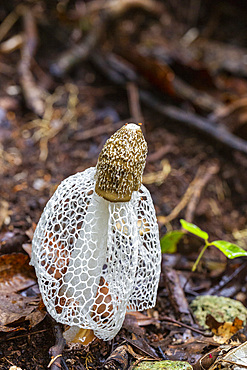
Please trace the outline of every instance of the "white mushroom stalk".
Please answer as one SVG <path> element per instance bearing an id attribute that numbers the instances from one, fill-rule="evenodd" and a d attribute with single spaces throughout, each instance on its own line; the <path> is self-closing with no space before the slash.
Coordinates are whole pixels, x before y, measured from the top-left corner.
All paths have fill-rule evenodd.
<path id="1" fill-rule="evenodd" d="M 78 333 L 83 329 L 91 329 L 97 337 L 107 341 L 114 338 L 122 326 L 126 312 L 147 309 L 155 305 L 160 272 L 161 256 L 158 229 L 153 203 L 149 192 L 141 183 L 147 152 L 147 145 L 139 125 L 131 123 L 125 125 L 108 139 L 99 156 L 97 166 L 71 176 L 63 181 L 47 204 L 40 219 L 34 235 L 31 264 L 35 267 L 41 293 L 48 312 L 58 322 L 68 325 L 72 328 L 65 332 L 66 341 L 84 341 Z"/>

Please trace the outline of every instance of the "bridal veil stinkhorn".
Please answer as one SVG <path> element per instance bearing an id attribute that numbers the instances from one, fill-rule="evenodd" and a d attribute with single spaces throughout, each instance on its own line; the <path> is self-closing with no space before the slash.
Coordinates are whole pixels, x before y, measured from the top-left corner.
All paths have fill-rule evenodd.
<path id="1" fill-rule="evenodd" d="M 39 221 L 34 235 L 31 264 L 35 267 L 41 293 L 48 312 L 57 322 L 69 325 L 70 329 L 65 332 L 66 341 L 84 341 L 79 333 L 82 329 L 91 329 L 96 336 L 104 340 L 110 340 L 119 332 L 127 311 L 141 311 L 155 306 L 159 278 L 161 257 L 157 221 L 150 193 L 141 183 L 147 152 L 147 145 L 139 125 L 130 123 L 125 125 L 109 138 L 102 149 L 96 166 L 71 176 L 64 180 L 48 202 Z"/>

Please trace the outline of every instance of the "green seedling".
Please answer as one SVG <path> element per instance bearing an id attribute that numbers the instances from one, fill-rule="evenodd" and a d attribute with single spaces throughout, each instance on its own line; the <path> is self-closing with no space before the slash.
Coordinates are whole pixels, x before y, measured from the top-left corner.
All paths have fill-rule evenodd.
<path id="1" fill-rule="evenodd" d="M 213 246 L 219 249 L 227 258 L 232 259 L 243 256 L 247 256 L 247 251 L 241 248 L 237 245 L 223 240 L 217 240 L 209 243 L 209 236 L 206 232 L 202 230 L 197 226 L 182 219 L 181 218 L 180 222 L 183 228 L 183 229 L 200 238 L 204 241 L 204 246 L 197 258 L 192 268 L 193 273 L 195 271 L 205 251 L 209 246 Z M 161 249 L 162 253 L 175 253 L 176 251 L 177 245 L 180 240 L 185 233 L 185 231 L 173 231 L 166 234 L 161 240 Z"/>

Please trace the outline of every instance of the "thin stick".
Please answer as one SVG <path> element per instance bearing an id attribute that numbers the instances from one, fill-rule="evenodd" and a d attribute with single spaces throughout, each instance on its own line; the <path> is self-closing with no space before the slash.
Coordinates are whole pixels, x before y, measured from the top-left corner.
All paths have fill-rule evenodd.
<path id="1" fill-rule="evenodd" d="M 38 116 L 42 116 L 44 112 L 44 102 L 42 98 L 42 91 L 37 85 L 31 72 L 31 67 L 32 59 L 36 51 L 38 41 L 37 30 L 34 18 L 32 12 L 30 8 L 26 7 L 26 9 L 23 15 L 24 26 L 25 34 L 23 46 L 21 50 L 21 60 L 18 68 L 20 83 L 22 87 L 24 96 L 28 107 L 35 112 Z"/>
<path id="2" fill-rule="evenodd" d="M 247 144 L 246 140 L 244 140 L 227 131 L 227 130 L 223 125 L 219 124 L 215 124 L 209 120 L 201 117 L 195 114 L 184 111 L 181 109 L 174 106 L 164 104 L 164 103 L 156 98 L 149 92 L 140 90 L 140 97 L 143 102 L 148 106 L 163 115 L 172 119 L 181 124 L 186 125 L 210 137 L 232 149 L 237 150 L 243 153 L 247 154 Z"/>
<path id="3" fill-rule="evenodd" d="M 10 13 L 7 16 L 2 22 L 0 25 L 0 43 L 2 40 L 14 25 L 16 23 L 24 9 L 24 8 L 23 4 L 18 4 L 15 9 Z"/>
<path id="4" fill-rule="evenodd" d="M 197 183 L 195 185 L 194 191 L 188 204 L 187 209 L 185 214 L 185 218 L 188 222 L 192 222 L 195 210 L 199 202 L 201 194 L 203 190 L 214 174 L 216 174 L 219 170 L 219 165 L 217 164 L 211 164 L 206 170 L 205 168 L 205 172 L 202 177 L 198 179 Z"/>
<path id="5" fill-rule="evenodd" d="M 181 200 L 172 211 L 169 215 L 164 218 L 164 222 L 165 224 L 170 222 L 178 216 L 179 214 L 185 207 L 188 203 L 195 189 L 200 178 L 204 172 L 205 170 L 205 166 L 201 166 L 198 170 L 194 179 L 190 184 L 186 191 Z"/>
<path id="6" fill-rule="evenodd" d="M 209 119 L 201 117 L 195 114 L 184 111 L 176 106 L 168 105 L 160 99 L 159 99 L 151 93 L 145 90 L 140 89 L 139 91 L 140 99 L 145 105 L 164 116 L 177 122 L 178 123 L 196 130 L 204 135 L 210 137 L 231 149 L 239 151 L 247 155 L 247 142 L 231 133 L 221 124 L 217 124 Z M 137 83 L 138 79 L 137 75 L 125 64 L 121 63 L 115 58 L 113 58 L 114 54 L 109 54 L 106 56 L 99 52 L 95 52 L 91 54 L 91 59 L 97 66 L 111 81 L 120 86 L 125 87 L 126 83 L 131 80 Z M 116 68 L 120 69 L 119 73 Z"/>
<path id="7" fill-rule="evenodd" d="M 160 321 L 166 321 L 175 325 L 181 326 L 191 330 L 206 337 L 211 337 L 214 335 L 211 333 L 206 333 L 198 329 L 196 329 L 188 325 L 171 318 L 167 317 L 168 316 L 164 316 L 160 318 Z"/>
<path id="8" fill-rule="evenodd" d="M 130 113 L 131 115 L 134 119 L 135 123 L 137 123 L 142 122 L 144 126 L 144 118 L 142 114 L 139 99 L 139 93 L 138 88 L 136 84 L 132 82 L 129 82 L 127 85 L 127 89 L 129 105 Z"/>

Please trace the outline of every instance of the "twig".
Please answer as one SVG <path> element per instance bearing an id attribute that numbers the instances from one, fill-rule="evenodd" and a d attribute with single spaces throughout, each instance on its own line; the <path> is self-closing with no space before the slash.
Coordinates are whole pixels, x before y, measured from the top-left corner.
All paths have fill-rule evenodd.
<path id="1" fill-rule="evenodd" d="M 143 184 L 152 184 L 154 183 L 159 186 L 163 183 L 171 171 L 171 167 L 169 161 L 165 159 L 163 159 L 162 161 L 161 159 L 162 170 L 160 171 L 148 173 L 144 175 L 143 176 L 143 181 L 142 179 Z"/>
<path id="2" fill-rule="evenodd" d="M 165 355 L 161 347 L 159 346 L 157 346 L 157 348 L 163 360 L 168 360 L 167 356 Z"/>
<path id="3" fill-rule="evenodd" d="M 160 3 L 152 0 L 129 0 L 113 1 L 110 0 L 106 1 L 91 2 L 94 4 L 87 3 L 86 10 L 84 13 L 84 19 L 88 19 L 92 23 L 92 27 L 86 36 L 79 45 L 75 45 L 60 56 L 58 60 L 51 65 L 50 70 L 53 75 L 60 77 L 71 70 L 75 65 L 89 57 L 99 44 L 107 28 L 113 20 L 115 20 L 121 16 L 132 8 L 139 7 L 154 14 L 159 14 L 163 8 Z"/>
<path id="4" fill-rule="evenodd" d="M 214 111 L 222 108 L 223 104 L 214 97 L 207 93 L 199 90 L 193 87 L 176 75 L 170 66 L 163 61 L 162 62 L 154 58 L 147 55 L 142 55 L 135 46 L 129 43 L 123 42 L 120 39 L 115 42 L 115 52 L 127 61 L 134 65 L 136 71 L 140 73 L 153 86 L 158 87 L 159 90 L 167 95 L 187 101 L 191 102 L 195 106 L 208 112 L 214 112 Z"/>
<path id="5" fill-rule="evenodd" d="M 23 46 L 21 50 L 21 60 L 18 68 L 20 83 L 22 87 L 24 96 L 28 107 L 35 112 L 38 116 L 42 116 L 44 111 L 44 103 L 42 97 L 42 91 L 37 85 L 31 72 L 31 67 L 32 59 L 36 51 L 38 41 L 36 25 L 34 19 L 31 9 L 27 6 L 24 13 L 23 11 L 23 17 L 25 34 Z"/>
<path id="6" fill-rule="evenodd" d="M 18 4 L 15 9 L 10 13 L 7 16 L 2 22 L 0 25 L 0 43 L 2 40 L 10 30 L 17 21 L 23 12 L 25 8 L 23 4 Z"/>
<path id="7" fill-rule="evenodd" d="M 141 122 L 144 124 L 144 119 L 142 113 L 141 114 L 141 109 L 139 101 L 139 94 L 138 89 L 136 84 L 132 82 L 129 82 L 127 85 L 127 89 L 129 105 L 130 113 L 133 118 L 134 118 L 134 122 L 138 123 Z"/>
<path id="8" fill-rule="evenodd" d="M 204 173 L 206 169 L 205 166 L 202 165 L 198 170 L 195 177 L 187 189 L 181 200 L 172 211 L 170 214 L 165 217 L 163 222 L 165 223 L 165 224 L 170 222 L 178 216 L 181 211 L 185 208 L 194 192 L 197 187 L 197 184 L 201 177 Z"/>
<path id="9" fill-rule="evenodd" d="M 175 121 L 180 124 L 185 125 L 205 135 L 234 150 L 247 154 L 247 142 L 231 133 L 221 124 L 216 124 L 208 119 L 199 116 L 195 114 L 184 111 L 177 107 L 171 105 L 167 105 L 153 94 L 140 88 L 139 93 L 141 101 L 147 106 L 166 117 Z M 133 70 L 119 62 L 115 57 L 113 61 L 113 55 L 103 55 L 98 52 L 92 54 L 91 59 L 95 64 L 111 81 L 120 86 L 124 87 L 128 81 L 133 81 L 137 82 L 138 77 Z"/>
<path id="10" fill-rule="evenodd" d="M 186 324 L 178 321 L 174 319 L 170 318 L 167 316 L 162 316 L 161 318 L 160 316 L 160 321 L 166 321 L 177 326 L 185 327 L 186 328 L 197 333 L 202 335 L 206 337 L 211 337 L 214 335 L 211 333 L 206 333 L 198 329 L 194 328 L 193 327 Z"/>
<path id="11" fill-rule="evenodd" d="M 234 365 L 238 368 L 240 369 L 242 368 L 246 368 L 247 370 L 247 363 L 246 365 L 241 363 L 241 364 L 234 361 L 227 360 L 223 358 L 218 360 L 214 363 L 214 365 L 218 364 L 222 364 L 224 367 L 224 363 L 228 363 L 229 364 Z"/>
<path id="12" fill-rule="evenodd" d="M 192 128 L 214 139 L 220 143 L 232 149 L 237 150 L 243 153 L 247 154 L 247 142 L 244 140 L 227 131 L 227 130 L 223 125 L 219 124 L 215 124 L 211 121 L 207 119 L 201 117 L 195 114 L 184 111 L 181 109 L 174 106 L 164 104 L 162 101 L 160 101 L 150 93 L 146 91 L 140 90 L 140 97 L 143 102 L 148 106 L 163 115 L 179 123 L 183 124 Z"/>
<path id="13" fill-rule="evenodd" d="M 241 264 L 230 276 L 224 275 L 218 284 L 213 286 L 212 288 L 208 290 L 207 294 L 210 295 L 215 295 L 228 284 L 234 279 L 243 271 L 245 271 L 245 270 L 247 266 L 247 262 Z"/>
<path id="14" fill-rule="evenodd" d="M 151 163 L 154 162 L 161 160 L 166 154 L 174 151 L 174 146 L 172 144 L 168 144 L 159 148 L 156 152 L 149 154 L 147 158 L 147 162 Z"/>
<path id="15" fill-rule="evenodd" d="M 85 39 L 78 45 L 73 46 L 73 47 L 62 54 L 57 61 L 53 63 L 50 67 L 50 73 L 57 77 L 62 77 L 65 73 L 69 71 L 77 64 L 82 61 L 87 59 L 89 55 L 98 44 L 100 42 L 101 38 L 104 33 L 105 29 L 105 20 L 103 20 L 101 16 L 95 21 L 91 31 L 90 31 Z"/>
<path id="16" fill-rule="evenodd" d="M 151 13 L 159 15 L 161 12 L 163 8 L 160 2 L 152 0 L 131 0 L 111 1 L 111 0 L 106 2 L 105 7 L 112 16 L 119 17 L 121 16 L 132 8 L 137 8 L 137 7 L 142 9 L 149 13 L 151 12 Z"/>
<path id="17" fill-rule="evenodd" d="M 12 37 L 5 41 L 0 44 L 0 53 L 7 54 L 12 52 L 22 47 L 23 43 L 23 34 L 19 34 L 12 36 Z"/>
<path id="18" fill-rule="evenodd" d="M 33 140 L 40 143 L 40 160 L 45 161 L 47 158 L 49 150 L 48 145 L 50 140 L 54 137 L 68 124 L 72 127 L 77 128 L 77 114 L 76 109 L 78 102 L 78 90 L 76 86 L 72 84 L 68 83 L 63 86 L 59 86 L 55 89 L 54 93 L 47 96 L 44 102 L 45 106 L 43 117 L 34 120 L 30 122 L 23 126 L 23 129 L 35 129 L 33 136 L 32 135 Z M 66 110 L 56 110 L 56 119 L 54 119 L 54 104 L 58 102 L 61 98 L 65 92 L 68 93 L 67 104 Z"/>
<path id="19" fill-rule="evenodd" d="M 203 190 L 207 184 L 210 180 L 212 176 L 216 174 L 219 170 L 219 165 L 217 164 L 210 164 L 205 171 L 205 172 L 201 178 L 199 178 L 194 187 L 194 191 L 192 195 L 188 204 L 187 209 L 185 214 L 185 218 L 188 222 L 192 222 L 195 210 L 200 199 L 201 194 Z"/>

